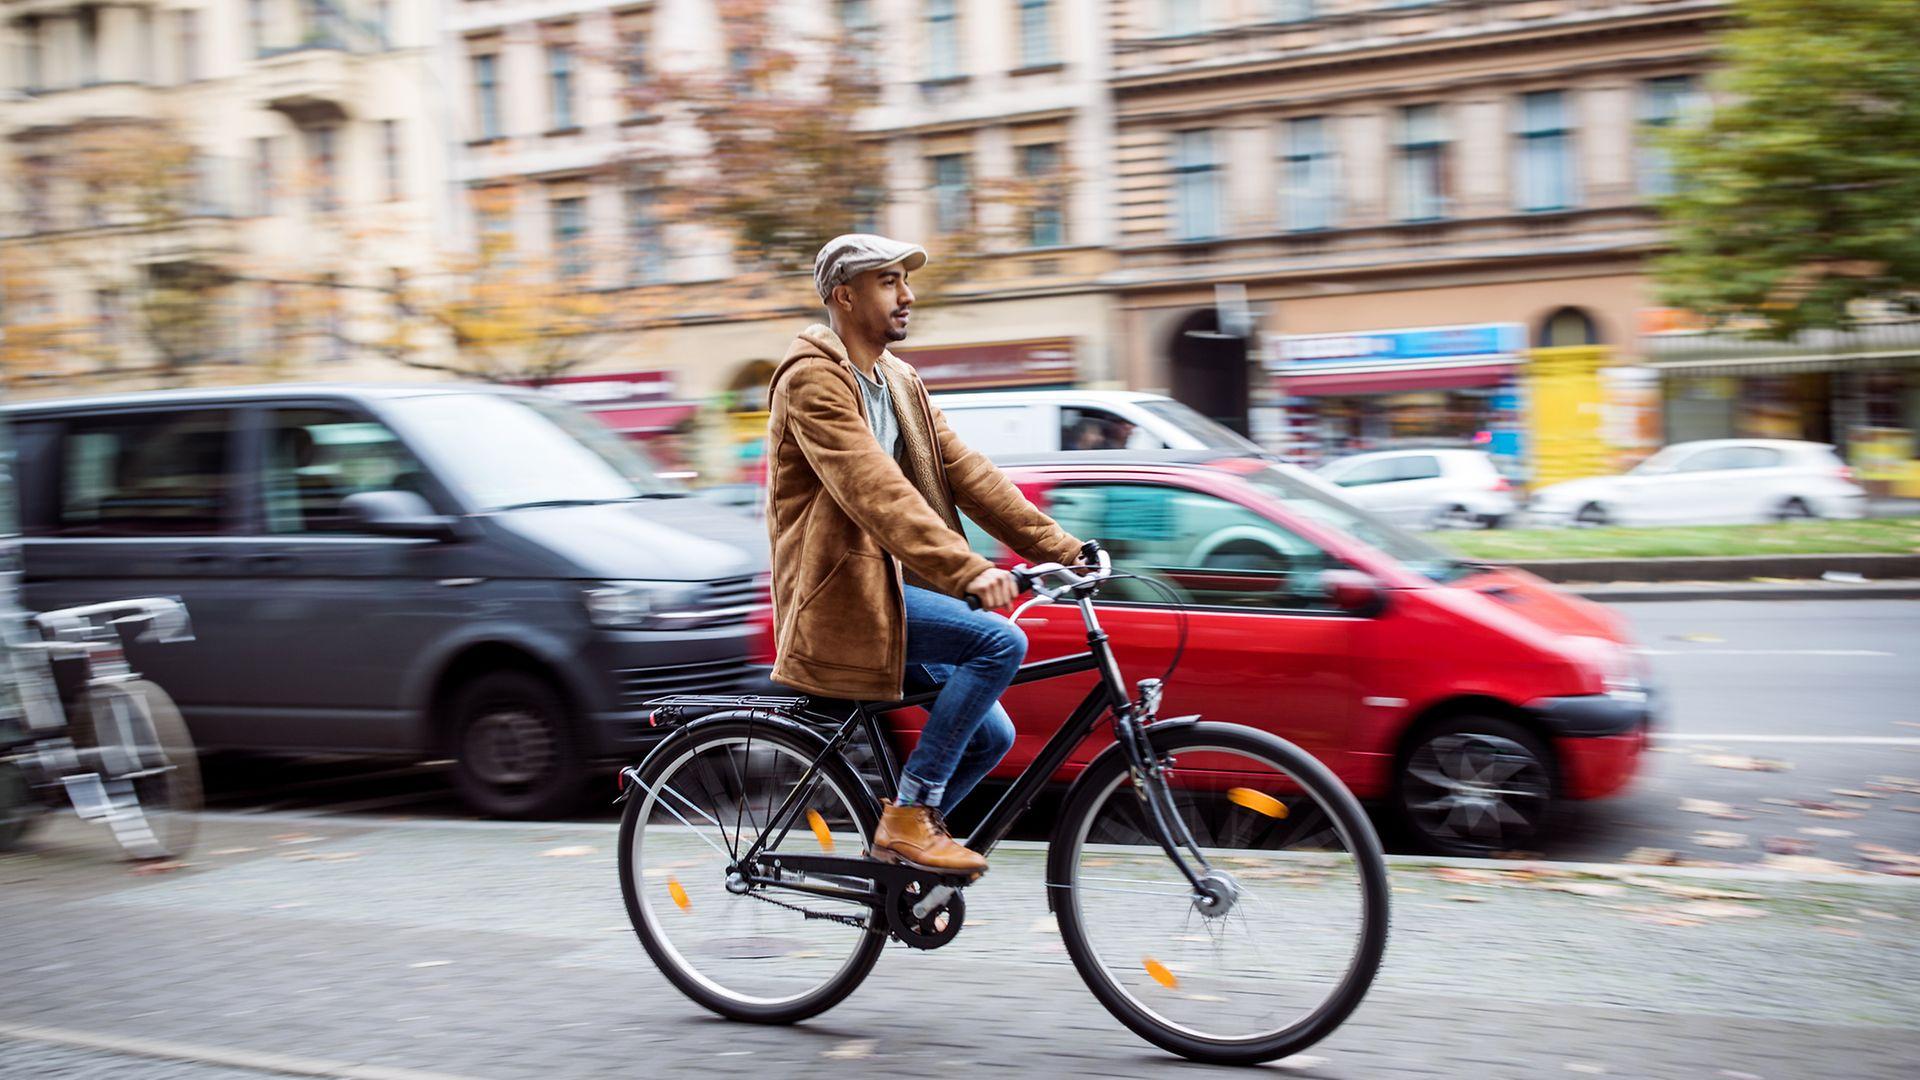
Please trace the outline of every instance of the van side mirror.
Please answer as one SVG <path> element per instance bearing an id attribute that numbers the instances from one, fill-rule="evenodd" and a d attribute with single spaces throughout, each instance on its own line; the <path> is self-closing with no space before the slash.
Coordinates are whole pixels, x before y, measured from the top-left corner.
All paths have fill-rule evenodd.
<path id="1" fill-rule="evenodd" d="M 435 513 L 426 500 L 416 493 L 396 490 L 357 493 L 342 500 L 340 511 L 368 532 L 383 536 L 439 540 L 455 540 L 458 535 L 455 519 Z"/>
<path id="2" fill-rule="evenodd" d="M 1337 610 L 1358 616 L 1371 618 L 1382 614 L 1387 606 L 1387 591 L 1377 579 L 1362 572 L 1346 569 L 1326 570 L 1320 577 L 1327 598 Z"/>

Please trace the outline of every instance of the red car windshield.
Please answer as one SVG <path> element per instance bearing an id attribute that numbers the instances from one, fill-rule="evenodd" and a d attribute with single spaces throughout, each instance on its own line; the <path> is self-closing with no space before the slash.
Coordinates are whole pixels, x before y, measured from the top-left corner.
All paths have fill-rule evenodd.
<path id="1" fill-rule="evenodd" d="M 1267 463 L 1239 462 L 1233 470 L 1259 489 L 1279 500 L 1291 511 L 1350 536 L 1386 554 L 1414 572 L 1440 583 L 1455 581 L 1473 572 L 1476 566 L 1381 519 L 1333 494 Z"/>

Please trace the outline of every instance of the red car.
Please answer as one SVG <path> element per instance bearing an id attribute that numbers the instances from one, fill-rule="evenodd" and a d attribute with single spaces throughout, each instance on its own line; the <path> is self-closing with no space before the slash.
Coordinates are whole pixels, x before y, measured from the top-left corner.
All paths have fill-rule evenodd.
<path id="1" fill-rule="evenodd" d="M 1619 616 L 1525 573 L 1467 562 L 1374 518 L 1302 471 L 1270 462 L 1192 452 L 1082 452 L 1002 462 L 1027 495 L 1075 535 L 1100 538 L 1119 569 L 1152 579 L 1111 581 L 1097 606 L 1129 679 L 1163 675 L 1179 645 L 1181 616 L 1167 592 L 1186 606 L 1187 631 L 1177 670 L 1167 684 L 1162 716 L 1194 713 L 1271 730 L 1316 754 L 1363 799 L 1391 804 L 1426 846 L 1458 855 L 1536 849 L 1557 800 L 1598 798 L 1623 788 L 1638 766 L 1652 712 L 1643 668 Z M 1023 768 L 1086 690 L 1090 674 L 1015 687 L 1004 700 L 1020 736 L 996 775 L 1011 777 Z M 1084 632 L 1078 613 L 1039 606 L 1021 616 L 1033 661 L 1083 650 Z M 893 715 L 907 749 L 916 741 L 923 714 L 911 709 Z M 1008 564 L 1013 556 L 969 523 L 975 547 Z M 1107 736 L 1096 736 L 1073 757 L 1068 778 L 1100 749 Z"/>

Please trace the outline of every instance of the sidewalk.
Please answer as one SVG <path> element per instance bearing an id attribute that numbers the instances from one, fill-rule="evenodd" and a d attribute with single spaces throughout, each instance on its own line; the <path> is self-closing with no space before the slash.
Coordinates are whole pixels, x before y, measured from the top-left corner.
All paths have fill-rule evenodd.
<path id="1" fill-rule="evenodd" d="M 664 984 L 628 929 L 614 872 L 614 827 L 263 820 L 211 818 L 190 866 L 143 875 L 116 861 L 106 836 L 62 819 L 37 835 L 33 852 L 0 857 L 0 942 L 10 973 L 0 984 L 0 1077 L 44 1076 L 60 1063 L 129 1078 L 427 1074 L 475 1077 L 738 1076 L 1158 1075 L 1193 1069 L 1125 1032 L 1088 994 L 1066 958 L 1040 888 L 1040 851 L 1028 845 L 996 854 L 995 872 L 969 892 L 969 927 L 950 948 L 923 954 L 891 945 L 867 984 L 834 1011 L 798 1028 L 753 1028 L 713 1020 Z M 1729 877 L 1630 868 L 1582 877 L 1403 863 L 1394 867 L 1394 923 L 1385 966 L 1368 1000 L 1333 1037 L 1285 1065 L 1291 1075 L 1359 1080 L 1395 1077 L 1907 1077 L 1919 1056 L 1920 888 L 1913 879 Z"/>

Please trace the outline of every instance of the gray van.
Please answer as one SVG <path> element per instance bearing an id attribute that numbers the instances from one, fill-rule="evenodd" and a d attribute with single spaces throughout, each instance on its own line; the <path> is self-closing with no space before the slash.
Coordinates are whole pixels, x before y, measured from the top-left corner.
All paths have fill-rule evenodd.
<path id="1" fill-rule="evenodd" d="M 767 559 L 763 525 L 660 480 L 644 456 L 587 414 L 535 391 L 475 385 L 281 386 L 144 393 L 8 405 L 18 453 L 27 606 L 43 610 L 132 595 L 178 595 L 192 612 L 198 640 L 133 658 L 180 706 L 202 748 L 452 757 L 455 786 L 474 809 L 493 816 L 536 817 L 563 812 L 583 793 L 582 775 L 596 762 L 636 756 L 652 738 L 642 701 L 663 694 L 765 687 Z"/>

